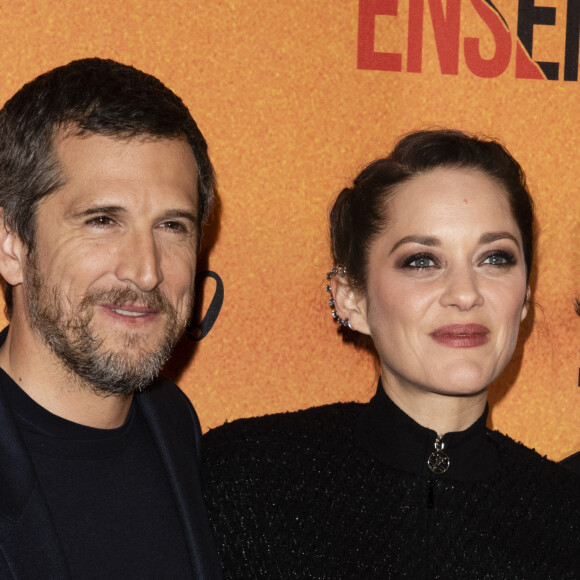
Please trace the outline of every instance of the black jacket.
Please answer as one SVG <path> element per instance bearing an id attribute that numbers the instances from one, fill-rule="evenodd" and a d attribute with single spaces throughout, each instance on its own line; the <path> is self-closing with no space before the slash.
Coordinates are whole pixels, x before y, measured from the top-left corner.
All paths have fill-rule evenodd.
<path id="1" fill-rule="evenodd" d="M 39 578 L 60 580 L 70 578 L 67 563 L 31 460 L 0 387 L 0 578 L 27 580 Z M 151 433 L 168 476 L 187 544 L 194 577 L 200 579 L 221 579 L 221 572 L 201 490 L 199 460 L 201 433 L 195 410 L 185 395 L 176 385 L 165 379 L 160 379 L 150 389 L 134 396 Z"/>
<path id="2" fill-rule="evenodd" d="M 369 404 L 343 403 L 296 412 L 234 421 L 204 435 L 204 481 L 208 507 L 226 579 L 306 579 L 359 580 L 408 578 L 415 580 L 574 580 L 580 578 L 580 478 L 502 434 L 485 429 L 485 414 L 467 430 L 444 435 L 444 452 L 451 461 L 447 470 L 433 474 L 427 464 L 434 452 L 438 434 L 417 424 L 392 403 L 380 387 Z"/>
<path id="3" fill-rule="evenodd" d="M 580 475 L 580 452 L 576 452 L 576 453 L 562 460 L 561 464 L 572 471 Z"/>

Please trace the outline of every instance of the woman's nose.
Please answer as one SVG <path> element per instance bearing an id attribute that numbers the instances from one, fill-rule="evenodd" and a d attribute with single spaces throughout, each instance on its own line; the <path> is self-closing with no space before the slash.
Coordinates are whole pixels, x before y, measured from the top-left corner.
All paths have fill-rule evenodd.
<path id="1" fill-rule="evenodd" d="M 445 279 L 445 286 L 440 300 L 442 305 L 456 307 L 462 311 L 466 311 L 472 308 L 483 304 L 483 297 L 480 291 L 477 275 L 470 267 L 463 267 L 461 268 L 456 268 L 449 272 Z"/>

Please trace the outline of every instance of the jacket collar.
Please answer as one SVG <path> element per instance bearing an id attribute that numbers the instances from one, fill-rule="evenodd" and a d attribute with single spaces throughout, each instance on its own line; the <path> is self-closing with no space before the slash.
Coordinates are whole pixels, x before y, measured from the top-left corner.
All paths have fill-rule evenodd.
<path id="1" fill-rule="evenodd" d="M 365 407 L 356 426 L 356 438 L 358 445 L 380 462 L 384 464 L 402 471 L 427 477 L 434 477 L 427 465 L 430 455 L 435 452 L 436 432 L 420 425 L 400 409 L 388 396 L 379 380 L 376 394 Z M 434 476 L 464 481 L 484 479 L 492 475 L 499 465 L 499 454 L 495 445 L 487 433 L 486 424 L 488 406 L 476 422 L 464 431 L 445 434 L 442 440 L 444 444 L 443 451 L 449 459 L 449 467 L 445 472 Z"/>
<path id="2" fill-rule="evenodd" d="M 222 578 L 221 569 L 203 497 L 199 465 L 199 459 L 201 434 L 198 419 L 191 404 L 183 392 L 169 380 L 160 378 L 151 387 L 135 396 L 157 447 L 168 477 L 182 523 L 186 540 L 189 550 L 194 577 L 205 580 Z M 180 404 L 175 404 L 176 397 L 181 399 Z"/>

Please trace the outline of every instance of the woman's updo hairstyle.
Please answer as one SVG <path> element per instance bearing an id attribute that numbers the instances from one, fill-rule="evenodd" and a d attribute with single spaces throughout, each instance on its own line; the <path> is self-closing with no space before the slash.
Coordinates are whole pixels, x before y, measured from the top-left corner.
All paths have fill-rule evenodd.
<path id="1" fill-rule="evenodd" d="M 334 263 L 345 266 L 349 282 L 357 288 L 366 289 L 368 253 L 370 245 L 388 224 L 388 200 L 397 191 L 399 186 L 417 176 L 438 168 L 457 168 L 478 170 L 495 180 L 506 190 L 512 213 L 521 234 L 528 280 L 532 266 L 534 247 L 534 216 L 533 203 L 527 188 L 525 175 L 520 165 L 502 145 L 496 141 L 478 138 L 456 130 L 431 130 L 411 133 L 400 140 L 388 157 L 377 159 L 364 168 L 355 179 L 352 186 L 341 190 L 330 212 L 331 245 Z"/>

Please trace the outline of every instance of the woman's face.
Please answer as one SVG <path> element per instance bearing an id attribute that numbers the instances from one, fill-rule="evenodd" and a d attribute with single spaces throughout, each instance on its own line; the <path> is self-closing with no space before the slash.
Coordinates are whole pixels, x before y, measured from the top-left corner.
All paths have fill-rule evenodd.
<path id="1" fill-rule="evenodd" d="M 516 345 L 519 325 L 527 313 L 526 297 L 527 285 L 521 235 L 511 212 L 506 192 L 499 184 L 477 170 L 440 168 L 407 181 L 390 199 L 387 206 L 388 226 L 369 248 L 367 292 L 358 302 L 359 315 L 351 316 L 353 328 L 370 335 L 380 356 L 383 380 L 387 389 L 400 388 L 454 395 L 466 395 L 480 392 L 499 375 L 509 361 Z"/>

